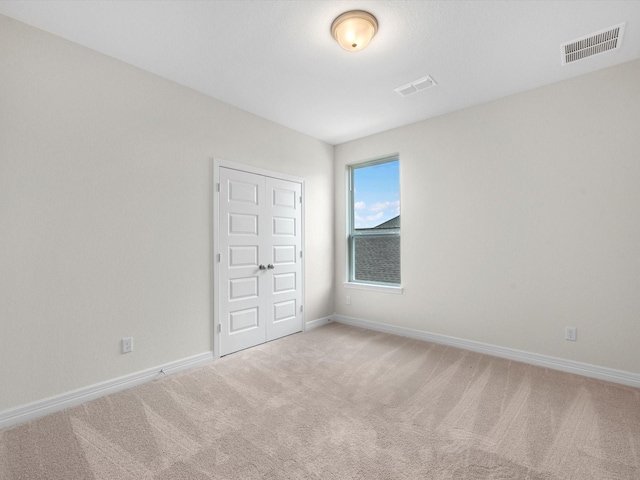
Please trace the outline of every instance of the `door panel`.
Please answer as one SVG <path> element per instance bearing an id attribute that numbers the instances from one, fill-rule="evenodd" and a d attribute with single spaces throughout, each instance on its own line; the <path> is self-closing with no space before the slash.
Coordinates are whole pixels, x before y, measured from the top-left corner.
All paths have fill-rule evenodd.
<path id="1" fill-rule="evenodd" d="M 285 218 L 273 217 L 273 228 L 272 232 L 274 236 L 295 236 L 296 232 L 296 228 L 295 219 L 289 218 Z"/>
<path id="2" fill-rule="evenodd" d="M 259 327 L 259 319 L 258 321 L 259 312 L 258 307 L 244 310 L 234 311 L 229 314 L 230 321 L 229 324 L 229 331 L 230 335 L 236 334 L 250 330 L 254 330 Z"/>
<path id="3" fill-rule="evenodd" d="M 274 304 L 274 317 L 273 319 L 274 323 L 295 319 L 296 315 L 296 304 L 295 300 L 290 300 Z"/>
<path id="4" fill-rule="evenodd" d="M 228 249 L 229 268 L 245 267 L 247 266 L 258 267 L 258 246 L 242 246 L 229 246 Z"/>
<path id="5" fill-rule="evenodd" d="M 281 245 L 273 247 L 273 264 L 279 265 L 294 264 L 296 263 L 296 251 L 295 246 L 284 246 Z"/>
<path id="6" fill-rule="evenodd" d="M 220 354 L 224 355 L 262 343 L 266 340 L 266 316 L 260 293 L 269 290 L 259 268 L 260 256 L 265 250 L 265 243 L 260 236 L 260 223 L 265 221 L 261 211 L 264 203 L 264 180 L 262 176 L 221 168 L 219 205 L 220 213 L 220 245 L 219 294 L 221 331 Z"/>
<path id="7" fill-rule="evenodd" d="M 301 250 L 302 245 L 301 184 L 220 167 L 219 219 L 219 241 L 220 249 L 219 282 L 220 355 L 224 355 L 302 330 L 302 273 Z"/>
<path id="8" fill-rule="evenodd" d="M 274 294 L 288 292 L 296 290 L 296 273 L 286 273 L 284 274 L 273 274 L 273 290 Z"/>
<path id="9" fill-rule="evenodd" d="M 228 234 L 236 236 L 241 235 L 257 236 L 259 234 L 258 229 L 258 215 L 235 214 L 229 213 L 229 221 Z"/>
<path id="10" fill-rule="evenodd" d="M 243 202 L 251 204 L 258 205 L 259 189 L 257 185 L 253 182 L 246 183 L 239 180 L 229 181 L 229 200 L 236 202 Z"/>
<path id="11" fill-rule="evenodd" d="M 295 209 L 297 200 L 298 198 L 297 194 L 299 193 L 296 189 L 284 188 L 280 188 L 274 185 L 272 190 L 273 194 L 273 206 L 281 206 L 290 209 Z"/>
<path id="12" fill-rule="evenodd" d="M 271 271 L 270 289 L 266 297 L 270 298 L 266 304 L 273 307 L 268 308 L 267 331 L 267 339 L 270 340 L 294 333 L 302 330 L 302 292 L 300 282 L 295 281 L 301 278 L 302 269 L 301 264 L 302 233 L 301 228 L 301 184 L 293 182 L 267 177 L 266 182 L 267 197 L 270 201 L 269 217 L 271 226 L 270 233 L 271 256 L 270 262 L 274 267 Z"/>
<path id="13" fill-rule="evenodd" d="M 259 295 L 258 281 L 257 277 L 249 277 L 245 278 L 231 279 L 230 281 L 229 300 L 232 302 L 237 300 L 258 297 Z"/>

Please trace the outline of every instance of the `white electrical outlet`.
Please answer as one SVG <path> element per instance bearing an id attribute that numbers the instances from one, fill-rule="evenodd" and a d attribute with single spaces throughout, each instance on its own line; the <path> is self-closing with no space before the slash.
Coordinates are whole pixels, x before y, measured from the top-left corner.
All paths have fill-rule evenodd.
<path id="1" fill-rule="evenodd" d="M 122 353 L 128 353 L 132 352 L 133 348 L 133 339 L 132 337 L 122 338 Z"/>
<path id="2" fill-rule="evenodd" d="M 350 296 L 346 296 L 346 303 L 347 305 L 351 305 L 351 300 Z"/>
<path id="3" fill-rule="evenodd" d="M 565 329 L 565 340 L 572 341 L 577 341 L 577 329 L 576 327 L 572 327 L 566 326 Z"/>

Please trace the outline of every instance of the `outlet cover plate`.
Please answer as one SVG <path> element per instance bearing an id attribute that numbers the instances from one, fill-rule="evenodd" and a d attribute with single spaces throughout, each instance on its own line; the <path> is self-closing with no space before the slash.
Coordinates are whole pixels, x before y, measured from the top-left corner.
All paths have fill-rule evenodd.
<path id="1" fill-rule="evenodd" d="M 122 338 L 122 353 L 128 353 L 132 352 L 133 348 L 133 339 L 132 337 Z"/>
<path id="2" fill-rule="evenodd" d="M 577 328 L 575 327 L 571 327 L 567 326 L 566 328 L 565 326 L 565 340 L 572 341 L 577 341 Z"/>

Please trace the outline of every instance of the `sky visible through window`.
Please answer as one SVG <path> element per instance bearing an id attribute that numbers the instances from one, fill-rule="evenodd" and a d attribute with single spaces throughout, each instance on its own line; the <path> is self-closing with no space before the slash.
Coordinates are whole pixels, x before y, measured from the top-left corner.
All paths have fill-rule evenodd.
<path id="1" fill-rule="evenodd" d="M 400 211 L 399 182 L 399 160 L 353 169 L 354 191 L 354 209 L 355 229 L 374 227 L 399 215 Z"/>

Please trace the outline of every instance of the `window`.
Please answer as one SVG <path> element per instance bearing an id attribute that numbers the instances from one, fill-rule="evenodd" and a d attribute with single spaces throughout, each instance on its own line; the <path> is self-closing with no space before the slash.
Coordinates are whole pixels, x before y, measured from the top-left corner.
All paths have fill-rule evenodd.
<path id="1" fill-rule="evenodd" d="M 400 286 L 400 206 L 399 161 L 396 157 L 349 166 L 349 201 L 348 282 L 395 286 Z"/>

